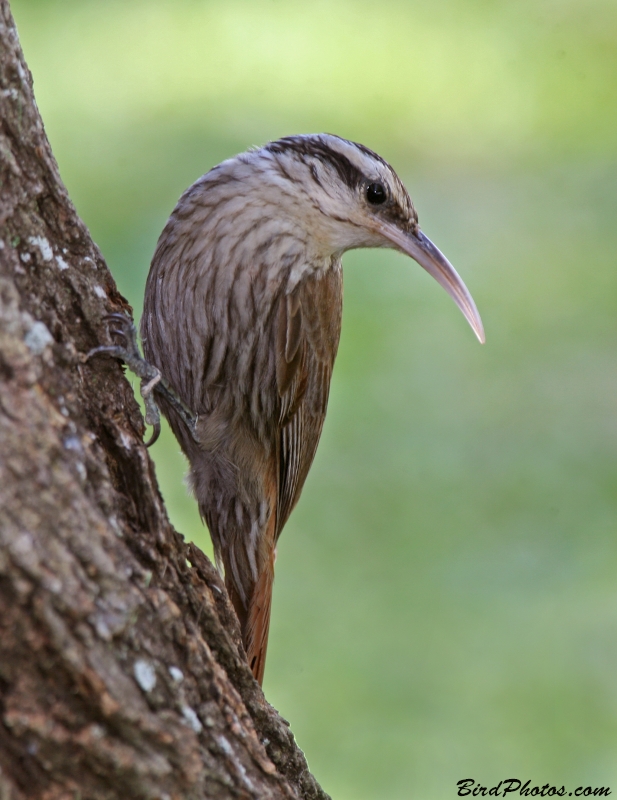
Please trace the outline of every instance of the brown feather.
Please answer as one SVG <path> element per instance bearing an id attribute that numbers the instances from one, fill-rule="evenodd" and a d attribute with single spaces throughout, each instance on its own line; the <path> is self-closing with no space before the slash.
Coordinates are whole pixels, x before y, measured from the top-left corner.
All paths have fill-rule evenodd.
<path id="1" fill-rule="evenodd" d="M 261 684 L 263 680 L 267 650 L 271 610 L 271 605 L 274 576 L 275 548 L 273 541 L 274 537 L 274 524 L 272 524 L 264 537 L 267 551 L 258 579 L 253 589 L 248 608 L 248 612 L 245 626 L 243 630 L 243 638 L 249 665 L 257 681 Z"/>
<path id="2" fill-rule="evenodd" d="M 292 381 L 287 380 L 287 389 L 281 392 L 281 420 L 279 454 L 279 484 L 277 518 L 277 538 L 298 500 L 316 451 L 325 418 L 330 381 L 339 341 L 342 309 L 342 273 L 339 267 L 334 267 L 323 276 L 307 278 L 296 291 L 300 312 L 294 318 L 302 318 L 301 342 L 297 352 L 301 354 Z"/>

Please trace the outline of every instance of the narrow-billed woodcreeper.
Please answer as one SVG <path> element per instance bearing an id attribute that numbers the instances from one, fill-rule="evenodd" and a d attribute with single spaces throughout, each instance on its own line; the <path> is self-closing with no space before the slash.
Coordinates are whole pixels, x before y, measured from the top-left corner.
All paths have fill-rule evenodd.
<path id="1" fill-rule="evenodd" d="M 217 560 L 224 568 L 225 582 L 239 620 L 249 664 L 257 681 L 263 681 L 277 540 L 300 494 L 316 451 L 326 412 L 330 381 L 340 335 L 342 304 L 341 254 L 353 248 L 391 247 L 412 257 L 450 293 L 481 341 L 485 340 L 481 321 L 473 300 L 455 270 L 419 228 L 417 214 L 405 188 L 390 166 L 370 149 L 329 134 L 287 137 L 223 162 L 201 177 L 182 195 L 158 241 L 147 282 L 141 332 L 146 357 L 197 420 L 193 433 L 165 396 L 157 391 L 157 399 L 190 463 L 191 486 L 211 535 Z"/>

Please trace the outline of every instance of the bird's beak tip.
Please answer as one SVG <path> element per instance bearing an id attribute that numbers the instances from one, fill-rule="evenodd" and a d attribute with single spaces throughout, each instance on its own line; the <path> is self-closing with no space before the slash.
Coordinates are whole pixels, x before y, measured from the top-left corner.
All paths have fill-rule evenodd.
<path id="1" fill-rule="evenodd" d="M 404 234 L 397 228 L 383 226 L 380 231 L 392 246 L 410 256 L 434 278 L 452 297 L 472 328 L 480 344 L 485 344 L 485 333 L 479 313 L 471 295 L 460 277 L 454 268 L 434 244 L 418 229 L 410 234 Z"/>

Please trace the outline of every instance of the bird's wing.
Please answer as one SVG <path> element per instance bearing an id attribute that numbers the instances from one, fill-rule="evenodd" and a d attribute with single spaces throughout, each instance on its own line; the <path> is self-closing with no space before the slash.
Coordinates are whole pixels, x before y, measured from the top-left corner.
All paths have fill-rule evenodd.
<path id="1" fill-rule="evenodd" d="M 277 538 L 298 499 L 316 451 L 326 412 L 331 376 L 340 336 L 342 301 L 342 277 L 340 265 L 335 265 L 324 274 L 306 278 L 292 293 L 281 297 L 278 314 L 276 342 L 276 372 L 278 391 L 281 399 L 279 433 L 279 489 L 277 509 Z"/>

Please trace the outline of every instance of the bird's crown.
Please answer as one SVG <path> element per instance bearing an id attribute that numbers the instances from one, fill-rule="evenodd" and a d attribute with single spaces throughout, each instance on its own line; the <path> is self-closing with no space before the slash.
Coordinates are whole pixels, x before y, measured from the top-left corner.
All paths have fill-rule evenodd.
<path id="1" fill-rule="evenodd" d="M 285 137 L 273 142 L 254 152 L 258 157 L 270 159 L 281 169 L 286 170 L 289 176 L 302 182 L 304 189 L 311 195 L 322 192 L 349 202 L 349 194 L 371 213 L 379 213 L 402 227 L 413 228 L 417 226 L 417 215 L 407 191 L 390 165 L 379 155 L 367 147 L 331 134 L 307 134 Z"/>

